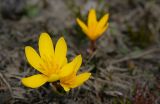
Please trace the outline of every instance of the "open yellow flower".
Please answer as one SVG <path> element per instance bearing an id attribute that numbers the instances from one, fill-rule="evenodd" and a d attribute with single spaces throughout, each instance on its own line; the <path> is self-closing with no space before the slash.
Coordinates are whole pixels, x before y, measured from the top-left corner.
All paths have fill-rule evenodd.
<path id="1" fill-rule="evenodd" d="M 52 41 L 50 37 L 47 33 L 43 33 L 40 35 L 39 42 L 39 56 L 38 54 L 32 47 L 28 46 L 25 47 L 25 51 L 26 57 L 28 61 L 36 70 L 40 72 L 40 74 L 37 74 L 30 77 L 24 78 L 22 78 L 22 83 L 26 86 L 31 88 L 35 88 L 39 87 L 45 83 L 48 82 L 53 82 L 58 80 L 63 77 L 65 77 L 71 74 L 72 73 L 73 65 L 74 61 L 77 61 L 75 60 L 71 61 L 73 62 L 68 63 L 67 60 L 66 56 L 67 50 L 67 46 L 65 41 L 63 37 L 60 38 L 57 43 L 54 51 L 54 47 Z"/>
<path id="2" fill-rule="evenodd" d="M 76 74 L 80 67 L 82 63 L 82 59 L 81 55 L 77 56 L 73 61 L 74 68 L 73 66 L 72 68 L 74 69 L 68 69 L 72 71 L 73 72 L 69 75 L 65 77 L 61 78 L 60 79 L 60 85 L 63 87 L 65 91 L 69 91 L 71 89 L 69 88 L 74 88 L 80 86 L 82 84 L 87 80 L 88 80 L 88 79 L 91 75 L 92 74 L 87 72 L 77 75 L 76 77 Z"/>
<path id="3" fill-rule="evenodd" d="M 88 19 L 88 25 L 87 25 L 78 18 L 77 17 L 77 22 L 80 26 L 85 34 L 89 37 L 90 40 L 94 41 L 103 34 L 108 27 L 109 24 L 108 23 L 109 14 L 108 13 L 103 16 L 98 22 L 96 16 L 96 11 L 93 9 L 92 8 L 89 12 Z"/>

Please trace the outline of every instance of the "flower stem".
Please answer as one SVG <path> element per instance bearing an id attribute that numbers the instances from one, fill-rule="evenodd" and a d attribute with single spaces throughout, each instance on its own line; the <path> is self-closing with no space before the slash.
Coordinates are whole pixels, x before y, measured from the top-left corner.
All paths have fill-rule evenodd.
<path id="1" fill-rule="evenodd" d="M 48 3 L 47 0 L 43 0 L 43 8 L 47 8 L 48 7 Z"/>
<path id="2" fill-rule="evenodd" d="M 50 83 L 51 89 L 52 87 L 53 92 L 59 95 L 62 95 L 62 93 L 60 93 L 57 89 L 60 87 L 58 83 Z"/>
<path id="3" fill-rule="evenodd" d="M 91 41 L 90 50 L 93 52 L 96 50 L 95 41 Z"/>

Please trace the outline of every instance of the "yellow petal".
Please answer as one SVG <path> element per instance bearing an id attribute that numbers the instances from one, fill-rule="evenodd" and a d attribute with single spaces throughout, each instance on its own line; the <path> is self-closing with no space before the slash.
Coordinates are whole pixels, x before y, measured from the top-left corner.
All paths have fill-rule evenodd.
<path id="1" fill-rule="evenodd" d="M 94 41 L 98 38 L 96 38 L 97 34 L 94 33 L 96 33 L 95 28 L 93 32 L 91 29 L 91 33 L 90 31 L 88 35 L 87 35 L 90 40 Z"/>
<path id="2" fill-rule="evenodd" d="M 105 32 L 109 25 L 109 22 L 108 25 L 107 23 L 105 27 L 104 27 L 99 31 L 98 32 L 98 38 L 100 36 Z"/>
<path id="3" fill-rule="evenodd" d="M 38 75 L 34 75 L 30 77 L 25 78 L 21 78 L 23 79 L 21 80 L 23 84 L 27 87 L 33 88 L 37 88 L 41 86 L 45 83 L 47 82 L 47 77 L 41 74 L 36 74 Z"/>
<path id="4" fill-rule="evenodd" d="M 59 78 L 59 75 L 53 74 L 48 78 L 48 82 L 53 82 L 59 80 L 60 76 Z"/>
<path id="5" fill-rule="evenodd" d="M 88 32 L 87 36 L 88 36 L 90 40 L 94 40 L 95 34 L 96 36 L 96 32 L 97 22 L 98 24 L 96 17 L 96 11 L 93 9 L 92 8 L 89 12 L 88 19 Z"/>
<path id="6" fill-rule="evenodd" d="M 97 33 L 96 38 L 98 37 L 107 29 L 108 25 L 107 20 L 108 22 L 109 14 L 105 14 L 107 15 L 104 15 L 100 21 L 99 21 L 97 26 L 96 29 L 95 33 L 96 35 Z"/>
<path id="7" fill-rule="evenodd" d="M 79 69 L 82 63 L 82 57 L 83 56 L 79 55 L 75 58 L 76 61 L 74 62 L 76 62 L 74 70 L 75 70 L 75 72 L 76 74 Z"/>
<path id="8" fill-rule="evenodd" d="M 60 84 L 64 89 L 67 93 L 70 89 L 69 86 L 67 86 L 63 84 L 60 83 Z"/>
<path id="9" fill-rule="evenodd" d="M 40 56 L 43 57 L 41 58 L 45 60 L 45 59 L 49 57 L 53 57 L 54 53 L 54 49 L 53 45 L 52 40 L 48 34 L 47 33 L 43 33 L 40 35 L 39 42 L 39 48 Z"/>
<path id="10" fill-rule="evenodd" d="M 96 24 L 97 24 L 96 13 L 97 12 L 93 9 L 92 8 L 89 12 L 88 19 L 88 27 L 90 27 Z"/>
<path id="11" fill-rule="evenodd" d="M 72 88 L 78 87 L 79 86 L 85 82 L 87 80 L 88 80 L 91 75 L 91 73 L 86 73 L 88 72 L 84 73 L 83 73 L 77 76 L 74 83 L 73 82 Z"/>
<path id="12" fill-rule="evenodd" d="M 59 67 L 61 67 L 66 59 L 67 50 L 67 46 L 65 41 L 63 37 L 61 37 L 58 41 L 55 48 L 55 56 L 56 60 L 59 65 Z"/>
<path id="13" fill-rule="evenodd" d="M 60 79 L 61 78 L 63 78 L 73 73 L 75 69 L 75 66 L 77 62 L 77 59 L 75 59 L 77 58 L 73 59 L 73 61 L 65 65 L 59 72 Z"/>
<path id="14" fill-rule="evenodd" d="M 102 17 L 98 23 L 98 26 L 96 27 L 102 28 L 106 25 L 104 24 L 107 24 L 109 16 L 108 12 L 107 14 L 106 14 Z"/>
<path id="15" fill-rule="evenodd" d="M 40 57 L 37 53 L 32 47 L 28 46 L 27 47 L 26 45 L 25 50 L 26 57 L 28 61 L 33 67 L 39 71 L 39 72 L 44 73 L 44 71 L 45 70 L 41 69 L 40 63 L 41 65 L 42 61 Z"/>
<path id="16" fill-rule="evenodd" d="M 77 22 L 82 29 L 85 34 L 88 34 L 88 29 L 84 22 L 82 22 L 79 18 L 75 19 L 77 20 Z"/>
<path id="17" fill-rule="evenodd" d="M 62 67 L 66 65 L 68 62 L 67 58 L 65 58 L 64 63 L 63 61 Z"/>

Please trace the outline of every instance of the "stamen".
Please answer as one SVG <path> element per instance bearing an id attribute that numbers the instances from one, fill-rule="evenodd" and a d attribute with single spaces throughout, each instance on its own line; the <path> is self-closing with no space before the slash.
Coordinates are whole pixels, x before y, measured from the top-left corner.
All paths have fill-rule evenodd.
<path id="1" fill-rule="evenodd" d="M 48 57 L 45 55 L 43 55 L 43 60 L 42 58 L 43 63 L 41 64 L 40 65 L 45 72 L 46 72 L 47 76 L 49 76 L 53 74 L 57 74 L 59 69 L 59 65 L 57 64 L 55 59 L 54 58 L 52 54 L 50 57 Z"/>

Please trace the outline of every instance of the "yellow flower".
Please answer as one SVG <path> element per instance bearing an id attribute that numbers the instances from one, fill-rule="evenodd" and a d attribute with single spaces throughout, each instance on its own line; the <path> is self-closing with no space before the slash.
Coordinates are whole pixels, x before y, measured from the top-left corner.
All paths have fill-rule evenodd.
<path id="1" fill-rule="evenodd" d="M 74 88 L 80 86 L 82 84 L 83 84 L 84 81 L 88 80 L 88 79 L 91 75 L 92 74 L 87 72 L 77 75 L 76 77 L 76 74 L 80 67 L 82 63 L 82 59 L 81 55 L 77 56 L 73 61 L 73 65 L 74 65 L 73 69 L 68 69 L 73 71 L 72 72 L 70 75 L 69 75 L 65 77 L 61 78 L 60 79 L 60 85 L 65 89 L 63 90 L 68 91 L 71 89 L 69 88 Z"/>
<path id="2" fill-rule="evenodd" d="M 47 33 L 43 33 L 40 35 L 39 42 L 39 55 L 32 47 L 28 46 L 25 47 L 25 51 L 26 57 L 31 66 L 33 66 L 36 70 L 40 72 L 40 73 L 26 78 L 22 78 L 22 83 L 26 86 L 31 88 L 35 88 L 39 87 L 45 83 L 48 82 L 53 82 L 58 80 L 63 77 L 65 77 L 71 74 L 72 72 L 73 66 L 74 60 L 68 64 L 66 56 L 67 50 L 67 46 L 65 41 L 63 37 L 60 38 L 57 43 L 54 51 L 54 47 L 52 41 L 50 37 Z"/>
<path id="3" fill-rule="evenodd" d="M 98 22 L 96 16 L 96 11 L 93 9 L 92 8 L 89 12 L 88 19 L 88 25 L 87 25 L 78 18 L 77 17 L 77 22 L 80 26 L 85 34 L 89 37 L 90 40 L 94 41 L 103 34 L 108 27 L 108 23 L 109 25 L 108 21 L 109 15 L 108 13 L 103 16 Z"/>

